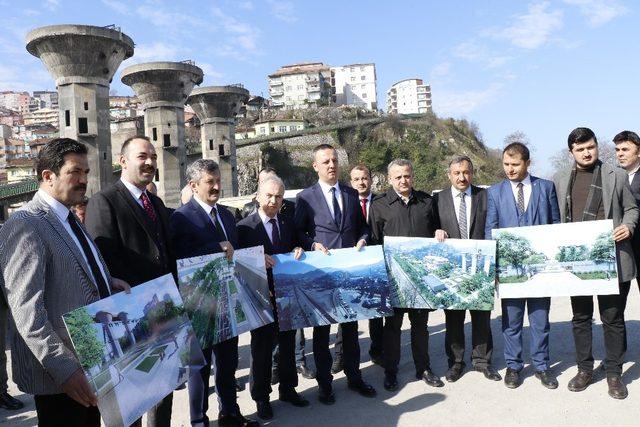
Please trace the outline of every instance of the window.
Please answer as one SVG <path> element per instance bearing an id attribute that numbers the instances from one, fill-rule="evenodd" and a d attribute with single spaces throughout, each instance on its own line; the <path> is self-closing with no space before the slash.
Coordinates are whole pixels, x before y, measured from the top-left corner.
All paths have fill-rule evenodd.
<path id="1" fill-rule="evenodd" d="M 87 111 L 89 109 L 88 102 L 84 102 L 84 110 Z"/>
<path id="2" fill-rule="evenodd" d="M 209 142 L 209 150 L 213 150 L 214 149 L 213 142 L 214 142 L 213 139 L 210 139 Z"/>
<path id="3" fill-rule="evenodd" d="M 279 126 L 278 128 L 278 132 L 287 132 L 287 126 Z"/>
<path id="4" fill-rule="evenodd" d="M 218 152 L 219 156 L 225 156 L 225 148 L 224 144 L 219 144 L 218 148 Z"/>
<path id="5" fill-rule="evenodd" d="M 356 79 L 355 76 L 351 76 L 350 80 L 353 82 L 357 80 Z"/>
<path id="6" fill-rule="evenodd" d="M 363 93 L 361 97 L 364 99 L 368 98 L 367 97 L 367 93 Z"/>
<path id="7" fill-rule="evenodd" d="M 156 169 L 155 177 L 155 181 L 158 182 L 160 180 L 160 176 L 159 169 Z"/>
<path id="8" fill-rule="evenodd" d="M 266 129 L 265 127 L 261 127 L 259 130 L 259 133 L 264 135 L 265 133 L 266 135 Z"/>
<path id="9" fill-rule="evenodd" d="M 65 126 L 70 126 L 70 110 L 65 110 Z"/>
<path id="10" fill-rule="evenodd" d="M 361 76 L 361 81 L 362 81 L 366 80 L 366 76 L 364 75 Z"/>
<path id="11" fill-rule="evenodd" d="M 302 85 L 298 85 L 297 88 L 299 90 L 303 90 L 304 88 L 304 86 Z"/>
<path id="12" fill-rule="evenodd" d="M 153 127 L 155 128 L 152 128 L 152 137 L 153 141 L 157 141 L 157 128 Z"/>
<path id="13" fill-rule="evenodd" d="M 295 125 L 291 125 L 290 127 L 290 131 L 296 131 L 298 128 L 299 127 Z"/>
<path id="14" fill-rule="evenodd" d="M 83 134 L 87 134 L 88 132 L 88 122 L 87 118 L 78 118 L 78 133 Z"/>
<path id="15" fill-rule="evenodd" d="M 286 86 L 286 91 L 291 91 L 292 90 L 292 86 Z"/>
<path id="16" fill-rule="evenodd" d="M 355 67 L 350 67 L 350 72 L 355 72 Z"/>
<path id="17" fill-rule="evenodd" d="M 164 134 L 163 137 L 163 146 L 166 147 L 170 147 L 171 145 L 171 141 L 170 134 Z"/>

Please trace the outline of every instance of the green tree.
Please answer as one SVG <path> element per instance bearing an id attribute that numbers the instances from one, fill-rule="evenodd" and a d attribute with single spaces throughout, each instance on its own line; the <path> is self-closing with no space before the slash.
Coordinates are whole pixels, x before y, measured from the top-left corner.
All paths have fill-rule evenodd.
<path id="1" fill-rule="evenodd" d="M 103 359 L 105 344 L 97 338 L 94 326 L 95 322 L 85 307 L 73 311 L 64 317 L 70 336 L 74 342 L 75 349 L 83 369 L 88 370 L 93 367 L 101 364 Z"/>
<path id="2" fill-rule="evenodd" d="M 611 232 L 605 232 L 598 235 L 593 245 L 589 254 L 589 259 L 596 262 L 603 262 L 612 263 L 615 259 L 615 244 L 613 240 Z"/>
<path id="3" fill-rule="evenodd" d="M 568 262 L 581 261 L 588 260 L 590 256 L 589 250 L 586 245 L 568 245 L 559 247 L 559 251 L 554 258 L 559 262 Z"/>
<path id="4" fill-rule="evenodd" d="M 520 275 L 524 274 L 523 270 L 524 260 L 531 256 L 533 252 L 529 240 L 523 237 L 507 232 L 499 232 L 497 240 L 497 248 L 499 263 L 503 266 L 511 265 L 517 270 Z"/>
<path id="5" fill-rule="evenodd" d="M 546 261 L 546 257 L 542 254 L 538 253 L 534 253 L 525 259 L 523 262 L 524 265 L 530 265 L 541 264 L 545 262 Z"/>

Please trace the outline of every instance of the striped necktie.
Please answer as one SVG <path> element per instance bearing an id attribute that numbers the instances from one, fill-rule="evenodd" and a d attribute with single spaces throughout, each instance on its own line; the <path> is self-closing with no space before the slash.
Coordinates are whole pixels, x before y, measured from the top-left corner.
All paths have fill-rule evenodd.
<path id="1" fill-rule="evenodd" d="M 468 239 L 467 211 L 466 200 L 466 194 L 467 193 L 463 192 L 459 194 L 460 199 L 460 203 L 458 216 L 458 220 L 460 235 L 461 239 Z"/>

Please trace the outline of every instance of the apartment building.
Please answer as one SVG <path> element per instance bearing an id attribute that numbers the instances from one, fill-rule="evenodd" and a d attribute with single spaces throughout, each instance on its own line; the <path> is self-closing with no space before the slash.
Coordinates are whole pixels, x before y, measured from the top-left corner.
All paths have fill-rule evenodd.
<path id="1" fill-rule="evenodd" d="M 387 93 L 387 114 L 424 114 L 432 111 L 431 90 L 429 84 L 424 84 L 422 79 L 406 79 L 398 82 L 391 86 Z"/>
<path id="2" fill-rule="evenodd" d="M 283 66 L 274 73 L 268 76 L 269 92 L 272 107 L 284 109 L 302 109 L 323 104 L 328 105 L 330 101 L 331 91 L 331 85 L 330 80 L 331 72 L 328 66 L 320 62 L 309 62 Z"/>
<path id="3" fill-rule="evenodd" d="M 332 103 L 336 105 L 351 105 L 371 110 L 377 110 L 377 94 L 376 71 L 374 63 L 364 63 L 360 64 L 353 64 L 336 67 L 331 67 Z"/>
<path id="4" fill-rule="evenodd" d="M 42 108 L 31 112 L 23 114 L 24 125 L 41 124 L 49 124 L 57 128 L 59 127 L 59 109 Z"/>

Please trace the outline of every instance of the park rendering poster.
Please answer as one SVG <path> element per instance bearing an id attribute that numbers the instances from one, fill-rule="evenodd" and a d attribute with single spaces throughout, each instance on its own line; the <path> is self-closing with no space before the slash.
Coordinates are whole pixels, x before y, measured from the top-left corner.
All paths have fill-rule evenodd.
<path id="1" fill-rule="evenodd" d="M 384 249 L 391 286 L 390 296 L 392 305 L 399 308 L 453 309 L 492 310 L 494 303 L 495 279 L 495 260 L 496 246 L 494 241 L 459 239 L 447 239 L 444 243 L 432 238 L 408 237 L 389 237 L 384 238 Z"/>
<path id="2" fill-rule="evenodd" d="M 90 384 L 97 396 L 99 410 L 106 426 L 129 426 L 188 378 L 187 368 L 198 369 L 205 365 L 204 357 L 189 320 L 184 311 L 182 300 L 172 276 L 166 275 L 132 288 L 131 294 L 119 293 L 65 314 L 63 319 L 81 365 Z"/>
<path id="3" fill-rule="evenodd" d="M 593 221 L 498 229 L 492 230 L 492 237 L 497 241 L 498 253 L 498 294 L 500 298 L 542 297 L 617 294 L 619 290 L 617 276 L 617 262 L 615 246 L 612 236 L 613 224 L 612 220 Z"/>
<path id="4" fill-rule="evenodd" d="M 185 309 L 191 321 L 202 348 L 208 348 L 214 345 L 275 321 L 270 300 L 263 246 L 234 250 L 233 262 L 229 262 L 223 253 L 213 254 L 178 260 L 178 280 L 181 294 L 185 302 Z"/>
<path id="5" fill-rule="evenodd" d="M 275 255 L 276 264 L 273 270 L 279 325 L 281 331 L 382 317 L 393 314 L 388 297 L 388 279 L 381 246 L 368 246 L 359 251 L 353 248 L 331 250 L 329 255 L 317 251 L 304 253 L 300 260 L 295 260 L 292 254 Z"/>

